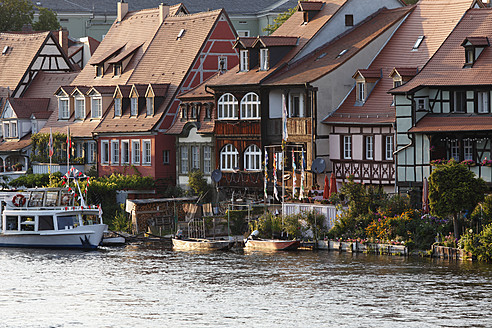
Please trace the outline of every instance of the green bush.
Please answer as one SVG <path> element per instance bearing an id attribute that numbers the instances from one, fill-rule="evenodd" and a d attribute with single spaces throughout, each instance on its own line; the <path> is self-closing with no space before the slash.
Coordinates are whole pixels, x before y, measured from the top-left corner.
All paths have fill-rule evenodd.
<path id="1" fill-rule="evenodd" d="M 131 227 L 131 223 L 126 212 L 123 204 L 121 204 L 120 208 L 117 210 L 114 218 L 110 227 L 110 229 L 114 231 L 127 232 L 129 231 Z"/>
<path id="2" fill-rule="evenodd" d="M 19 177 L 11 181 L 10 181 L 9 185 L 14 188 L 18 188 L 25 187 L 25 188 L 44 187 L 53 186 L 53 184 L 61 183 L 61 179 L 62 175 L 59 171 L 52 174 L 52 182 L 50 185 L 50 178 L 49 174 L 28 174 Z"/>
<path id="3" fill-rule="evenodd" d="M 492 223 L 484 227 L 484 229 L 478 234 L 473 233 L 473 229 L 470 229 L 461 237 L 459 242 L 459 246 L 466 251 L 471 253 L 473 257 L 480 261 L 488 262 L 492 262 Z"/>

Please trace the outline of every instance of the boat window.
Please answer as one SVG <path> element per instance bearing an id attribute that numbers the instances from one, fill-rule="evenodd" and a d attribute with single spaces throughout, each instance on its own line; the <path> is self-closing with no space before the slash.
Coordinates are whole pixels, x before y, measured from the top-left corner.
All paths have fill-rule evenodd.
<path id="1" fill-rule="evenodd" d="M 46 197 L 45 206 L 53 207 L 57 205 L 58 191 L 49 191 L 46 193 Z"/>
<path id="2" fill-rule="evenodd" d="M 16 216 L 7 216 L 6 219 L 6 230 L 18 230 L 18 217 Z"/>
<path id="3" fill-rule="evenodd" d="M 98 224 L 98 216 L 96 215 L 82 215 L 83 223 L 85 225 L 89 225 Z"/>
<path id="4" fill-rule="evenodd" d="M 62 192 L 61 197 L 60 205 L 65 206 L 69 206 L 71 205 L 72 195 L 70 192 Z"/>
<path id="5" fill-rule="evenodd" d="M 61 216 L 57 217 L 58 230 L 65 230 L 77 227 L 78 223 L 78 217 L 75 215 L 71 215 L 69 216 Z"/>
<path id="6" fill-rule="evenodd" d="M 45 192 L 36 192 L 32 191 L 30 196 L 28 206 L 31 207 L 41 207 L 43 203 L 44 193 Z"/>
<path id="7" fill-rule="evenodd" d="M 54 230 L 53 216 L 39 216 L 38 230 Z"/>
<path id="8" fill-rule="evenodd" d="M 35 229 L 35 220 L 34 216 L 21 216 L 21 231 L 34 231 Z"/>

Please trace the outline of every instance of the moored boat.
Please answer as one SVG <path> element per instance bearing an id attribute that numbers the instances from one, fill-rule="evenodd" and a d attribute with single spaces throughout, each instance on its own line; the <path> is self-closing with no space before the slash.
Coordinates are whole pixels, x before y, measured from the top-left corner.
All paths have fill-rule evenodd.
<path id="1" fill-rule="evenodd" d="M 98 247 L 102 240 L 104 232 L 108 226 L 102 223 L 102 210 L 97 206 L 86 206 L 81 196 L 81 205 L 75 205 L 75 194 L 66 189 L 58 188 L 47 188 L 39 189 L 35 188 L 23 193 L 16 193 L 12 196 L 5 196 L 0 208 L 1 217 L 0 224 L 0 247 L 61 248 L 74 248 L 93 249 Z"/>
<path id="2" fill-rule="evenodd" d="M 286 250 L 295 250 L 299 248 L 300 244 L 300 240 L 290 240 L 268 239 L 264 239 L 258 238 L 259 232 L 260 231 L 254 230 L 248 238 L 244 240 L 245 248 L 251 250 L 279 251 Z"/>
<path id="3" fill-rule="evenodd" d="M 189 238 L 183 239 L 173 238 L 172 240 L 173 244 L 173 248 L 177 250 L 226 250 L 232 247 L 232 242 L 228 240 L 217 240 L 201 238 Z"/>

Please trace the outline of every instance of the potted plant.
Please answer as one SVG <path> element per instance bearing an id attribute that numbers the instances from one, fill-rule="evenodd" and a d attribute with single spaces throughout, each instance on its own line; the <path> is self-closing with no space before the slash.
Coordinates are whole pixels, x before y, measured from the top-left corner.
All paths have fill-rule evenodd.
<path id="1" fill-rule="evenodd" d="M 23 166 L 20 162 L 15 164 L 14 163 L 13 167 L 15 171 L 21 171 Z"/>

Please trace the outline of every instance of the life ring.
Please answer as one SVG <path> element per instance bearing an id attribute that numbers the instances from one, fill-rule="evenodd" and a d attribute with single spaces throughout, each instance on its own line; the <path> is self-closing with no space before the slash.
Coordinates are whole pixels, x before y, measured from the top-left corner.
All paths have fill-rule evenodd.
<path id="1" fill-rule="evenodd" d="M 18 194 L 13 197 L 12 202 L 16 207 L 21 207 L 25 205 L 26 201 L 26 200 L 25 196 L 21 194 Z"/>
<path id="2" fill-rule="evenodd" d="M 70 195 L 66 194 L 64 194 L 61 199 L 61 204 L 64 205 L 69 205 L 70 201 Z"/>

